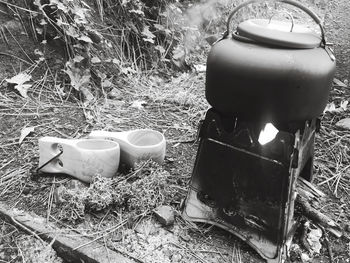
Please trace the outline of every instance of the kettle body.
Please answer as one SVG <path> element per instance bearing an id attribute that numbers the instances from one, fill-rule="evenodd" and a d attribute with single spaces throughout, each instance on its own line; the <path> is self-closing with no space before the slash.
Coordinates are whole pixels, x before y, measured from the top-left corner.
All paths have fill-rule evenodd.
<path id="1" fill-rule="evenodd" d="M 327 47 L 320 46 L 313 48 L 292 48 L 276 46 L 249 40 L 244 38 L 226 37 L 218 42 L 212 47 L 207 60 L 206 85 L 206 98 L 210 105 L 221 113 L 251 120 L 256 119 L 270 121 L 274 120 L 283 121 L 297 121 L 311 119 L 321 115 L 327 103 L 332 81 L 335 73 L 336 63 Z"/>

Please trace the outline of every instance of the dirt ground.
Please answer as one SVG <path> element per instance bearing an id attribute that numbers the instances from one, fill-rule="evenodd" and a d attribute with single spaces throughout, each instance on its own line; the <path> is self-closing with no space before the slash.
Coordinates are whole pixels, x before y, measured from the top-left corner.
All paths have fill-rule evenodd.
<path id="1" fill-rule="evenodd" d="M 53 72 L 62 65 L 64 59 L 51 48 L 38 45 L 27 36 L 20 23 L 0 13 L 0 25 L 7 25 L 6 40 L 0 39 L 0 187 L 0 202 L 5 202 L 12 207 L 32 212 L 47 218 L 49 204 L 53 205 L 50 220 L 54 221 L 59 212 L 50 198 L 54 187 L 68 184 L 72 179 L 65 176 L 52 176 L 35 173 L 38 163 L 38 138 L 45 136 L 55 136 L 63 138 L 82 138 L 94 129 L 126 130 L 136 128 L 151 128 L 163 132 L 167 140 L 167 152 L 163 169 L 169 173 L 169 186 L 177 189 L 178 195 L 171 204 L 176 211 L 180 212 L 180 201 L 185 197 L 198 145 L 194 141 L 199 120 L 203 118 L 208 106 L 204 98 L 205 73 L 181 73 L 166 81 L 158 76 L 150 76 L 145 80 L 134 80 L 135 87 L 122 89 L 118 98 L 111 99 L 106 97 L 94 104 L 87 106 L 60 93 L 55 86 Z M 206 225 L 189 226 L 178 216 L 174 226 L 170 228 L 162 228 L 151 215 L 146 215 L 134 229 L 126 226 L 105 240 L 104 244 L 110 248 L 130 255 L 142 262 L 232 262 L 257 263 L 264 262 L 251 248 L 234 236 L 220 229 Z M 338 120 L 349 116 L 350 110 L 340 112 L 328 113 L 323 118 L 324 126 L 317 138 L 315 167 L 316 183 L 330 197 L 321 209 L 349 231 L 350 225 L 350 202 L 349 191 L 346 186 L 350 181 L 347 159 L 338 160 L 347 155 L 349 147 L 347 131 L 337 129 L 334 125 Z M 24 232 L 14 224 L 0 219 L 0 262 L 62 262 L 49 247 L 38 244 L 33 236 Z M 350 5 L 346 0 L 330 1 L 331 14 L 325 19 L 330 41 L 334 42 L 338 61 L 337 77 L 344 82 L 349 76 L 350 43 L 348 25 L 350 25 Z M 34 52 L 37 48 L 44 51 L 48 60 L 46 64 L 33 68 L 32 74 L 36 84 L 30 91 L 30 98 L 23 98 L 12 87 L 4 85 L 4 80 L 31 66 L 37 57 Z M 63 223 L 62 228 L 73 227 L 86 234 L 106 229 L 118 222 L 120 214 L 109 211 L 105 212 L 86 214 L 83 221 L 75 224 Z M 340 239 L 330 235 L 330 243 L 334 257 L 333 262 L 350 262 L 350 241 L 348 232 Z M 350 99 L 348 87 L 335 86 L 330 100 L 338 106 L 342 101 Z M 324 242 L 321 253 L 314 258 L 312 262 L 331 262 L 326 244 Z M 23 127 L 35 127 L 34 131 L 25 138 L 22 143 L 18 143 Z M 341 171 L 339 189 L 335 193 L 333 175 Z M 300 232 L 295 235 L 295 243 L 300 243 Z M 302 262 L 298 257 L 289 262 Z"/>

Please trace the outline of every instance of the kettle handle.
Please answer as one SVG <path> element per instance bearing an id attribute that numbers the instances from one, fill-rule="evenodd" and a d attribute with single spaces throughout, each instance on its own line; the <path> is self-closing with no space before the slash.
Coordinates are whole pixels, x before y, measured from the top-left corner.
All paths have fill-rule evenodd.
<path id="1" fill-rule="evenodd" d="M 232 12 L 230 14 L 227 21 L 227 28 L 225 33 L 224 36 L 227 36 L 232 29 L 231 28 L 231 21 L 234 15 L 242 8 L 246 6 L 254 3 L 263 2 L 269 1 L 286 3 L 296 7 L 302 10 L 306 13 L 317 23 L 320 28 L 321 32 L 322 44 L 326 45 L 325 35 L 323 26 L 321 20 L 315 13 L 305 6 L 301 4 L 298 2 L 291 0 L 249 0 L 234 8 Z"/>

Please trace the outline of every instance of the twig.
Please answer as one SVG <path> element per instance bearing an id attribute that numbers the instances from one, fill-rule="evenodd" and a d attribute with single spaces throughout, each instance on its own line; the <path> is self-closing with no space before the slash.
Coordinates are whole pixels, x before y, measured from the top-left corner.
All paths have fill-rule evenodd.
<path id="1" fill-rule="evenodd" d="M 342 228 L 333 220 L 319 211 L 312 207 L 312 206 L 308 201 L 308 200 L 300 195 L 297 195 L 296 201 L 302 208 L 305 216 L 311 220 L 316 224 L 319 224 L 326 228 L 333 234 L 338 238 L 342 236 Z"/>
<path id="2" fill-rule="evenodd" d="M 319 225 L 318 225 L 323 232 L 324 236 L 325 244 L 326 242 L 327 249 L 329 256 L 330 260 L 329 261 L 330 263 L 334 263 L 334 258 L 331 245 L 329 239 L 328 234 L 324 228 L 325 227 L 323 227 Z"/>
<path id="3" fill-rule="evenodd" d="M 169 242 L 169 244 L 171 244 L 185 250 L 189 251 L 191 255 L 201 262 L 203 263 L 207 263 L 207 261 L 206 261 L 196 254 L 192 249 L 188 248 L 185 247 L 180 244 L 175 243 L 173 242 Z"/>
<path id="4" fill-rule="evenodd" d="M 39 14 L 38 12 L 24 8 L 21 7 L 13 4 L 11 4 L 5 1 L 1 0 L 0 1 L 0 3 L 2 3 L 9 6 L 19 9 L 23 11 L 30 12 L 30 13 Z"/>
<path id="5" fill-rule="evenodd" d="M 50 221 L 49 220 L 51 212 L 53 202 L 53 198 L 55 186 L 55 181 L 56 177 L 54 176 L 52 184 L 50 189 L 48 201 L 47 215 L 46 219 L 46 223 Z"/>
<path id="6" fill-rule="evenodd" d="M 21 228 L 35 237 L 39 240 L 44 243 L 46 243 L 40 236 L 25 226 L 19 222 L 12 216 L 11 215 L 11 220 L 17 225 Z"/>
<path id="7" fill-rule="evenodd" d="M 121 223 L 120 223 L 115 226 L 108 232 L 88 242 L 78 246 L 73 249 L 74 250 L 76 250 L 83 247 L 95 242 L 96 241 L 114 232 L 118 229 L 124 225 L 128 222 L 128 219 L 123 220 Z"/>
<path id="8" fill-rule="evenodd" d="M 30 65 L 31 65 L 33 64 L 19 57 L 8 53 L 0 52 L 0 55 L 9 56 L 17 59 L 21 61 L 22 62 L 26 63 Z"/>
<path id="9" fill-rule="evenodd" d="M 4 168 L 9 164 L 15 160 L 15 158 L 12 158 L 12 159 L 0 167 L 0 171 Z"/>
<path id="10" fill-rule="evenodd" d="M 14 36 L 10 30 L 6 27 L 5 27 L 11 36 L 22 51 L 32 64 L 35 64 L 29 56 L 25 51 L 23 48 Z"/>

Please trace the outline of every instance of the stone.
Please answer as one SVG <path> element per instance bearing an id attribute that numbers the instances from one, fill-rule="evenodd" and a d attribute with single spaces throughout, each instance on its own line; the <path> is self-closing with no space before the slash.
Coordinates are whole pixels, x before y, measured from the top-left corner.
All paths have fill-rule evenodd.
<path id="1" fill-rule="evenodd" d="M 174 224 L 175 214 L 173 209 L 169 206 L 163 205 L 165 206 L 160 206 L 155 209 L 154 212 L 155 215 L 158 221 L 164 226 L 169 226 Z"/>

